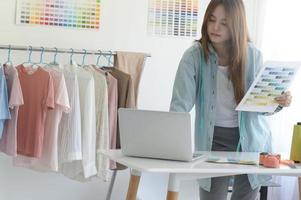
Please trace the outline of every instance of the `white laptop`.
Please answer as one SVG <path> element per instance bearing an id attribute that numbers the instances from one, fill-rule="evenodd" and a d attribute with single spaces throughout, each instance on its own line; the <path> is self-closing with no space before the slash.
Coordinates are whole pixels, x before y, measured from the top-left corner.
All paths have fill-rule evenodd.
<path id="1" fill-rule="evenodd" d="M 194 154 L 191 127 L 191 120 L 189 112 L 188 113 L 153 111 L 139 110 L 122 108 L 118 110 L 119 118 L 119 127 L 122 153 L 127 156 L 145 157 L 150 158 L 184 161 L 192 161 L 203 156 L 199 154 Z"/>

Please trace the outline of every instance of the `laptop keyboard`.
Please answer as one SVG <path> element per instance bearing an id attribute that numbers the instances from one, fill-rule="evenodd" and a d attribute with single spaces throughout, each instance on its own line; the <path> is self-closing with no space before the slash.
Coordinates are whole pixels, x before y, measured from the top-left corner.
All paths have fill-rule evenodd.
<path id="1" fill-rule="evenodd" d="M 194 154 L 193 152 L 193 158 L 196 158 L 202 156 L 203 154 L 199 152 L 195 152 Z"/>

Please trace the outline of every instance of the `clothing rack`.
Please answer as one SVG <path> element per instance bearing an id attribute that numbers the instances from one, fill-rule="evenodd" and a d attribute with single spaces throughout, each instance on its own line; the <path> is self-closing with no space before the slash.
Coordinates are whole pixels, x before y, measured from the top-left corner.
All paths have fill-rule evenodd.
<path id="1" fill-rule="evenodd" d="M 7 45 L 0 45 L 0 49 L 3 50 L 8 50 L 9 52 L 9 58 L 10 56 L 11 50 L 20 51 L 38 52 L 42 52 L 59 53 L 67 53 L 72 55 L 74 54 L 93 55 L 99 55 L 108 56 L 117 55 L 117 51 L 107 51 L 95 50 L 77 49 L 69 48 L 71 49 L 60 48 L 52 47 L 54 48 L 46 47 L 39 47 L 27 46 Z M 106 197 L 106 200 L 111 200 L 111 196 L 115 181 L 117 173 L 117 170 L 114 170 L 112 176 L 108 190 Z M 151 55 L 146 53 L 146 57 L 151 57 Z"/>
<path id="2" fill-rule="evenodd" d="M 70 49 L 59 48 L 53 47 L 54 48 L 46 47 L 40 47 L 26 46 L 8 45 L 0 45 L 0 49 L 10 50 L 25 51 L 36 51 L 41 52 L 41 51 L 45 52 L 60 53 L 79 54 L 92 55 L 102 55 L 106 56 L 115 55 L 118 53 L 115 51 L 107 51 L 95 50 L 77 49 L 70 48 Z M 151 57 L 151 55 L 150 54 L 146 54 L 147 57 Z"/>

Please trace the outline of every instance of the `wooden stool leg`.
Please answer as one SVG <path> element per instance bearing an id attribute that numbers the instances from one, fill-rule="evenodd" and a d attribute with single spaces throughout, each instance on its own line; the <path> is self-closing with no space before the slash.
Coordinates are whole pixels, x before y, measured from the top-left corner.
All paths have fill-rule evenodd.
<path id="1" fill-rule="evenodd" d="M 178 192 L 168 191 L 166 200 L 177 200 L 178 199 L 178 195 L 179 193 Z"/>
<path id="2" fill-rule="evenodd" d="M 299 190 L 299 200 L 301 200 L 301 177 L 298 178 Z"/>
<path id="3" fill-rule="evenodd" d="M 128 189 L 127 196 L 126 200 L 136 200 L 137 192 L 140 180 L 140 176 L 132 175 L 131 176 Z"/>

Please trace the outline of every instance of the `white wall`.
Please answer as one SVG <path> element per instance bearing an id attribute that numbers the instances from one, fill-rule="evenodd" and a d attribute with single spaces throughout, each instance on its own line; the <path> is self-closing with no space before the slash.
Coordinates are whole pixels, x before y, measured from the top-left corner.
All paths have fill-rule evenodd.
<path id="1" fill-rule="evenodd" d="M 15 0 L 2 0 L 0 3 L 0 44 L 25 45 L 68 48 L 112 50 L 117 50 L 143 52 L 151 53 L 152 57 L 147 60 L 140 87 L 139 104 L 139 108 L 161 110 L 168 110 L 171 96 L 173 81 L 179 61 L 184 51 L 191 45 L 192 39 L 181 39 L 149 36 L 146 31 L 148 0 L 102 0 L 102 6 L 101 27 L 99 31 L 81 30 L 75 30 L 47 27 L 36 26 L 32 27 L 28 26 L 19 26 L 15 25 Z M 44 174 L 26 169 L 14 167 L 11 163 L 11 159 L 0 153 L 0 200 L 37 200 L 41 199 L 46 200 L 64 200 L 68 199 L 77 200 L 104 200 L 109 183 L 100 181 L 96 181 L 84 184 L 70 180 L 61 175 L 48 173 Z M 139 195 L 143 200 L 164 199 L 167 183 L 167 175 L 163 176 L 151 174 L 147 174 L 142 177 Z M 115 200 L 124 199 L 127 188 L 129 173 L 128 169 L 118 174 L 112 197 Z M 194 183 L 190 183 L 186 188 L 186 182 L 181 191 L 181 199 L 194 199 L 197 195 L 197 188 L 192 190 Z M 13 58 L 14 64 L 18 64 L 27 60 L 27 53 L 13 52 Z M 6 61 L 7 56 L 6 51 L 0 51 L 0 62 Z M 69 55 L 59 55 L 60 61 L 66 61 Z M 34 53 L 34 57 L 37 62 L 39 58 L 39 54 Z M 52 59 L 52 55 L 44 57 L 46 60 Z M 80 57 L 74 57 L 80 62 Z"/>
<path id="2" fill-rule="evenodd" d="M 193 40 L 191 39 L 159 37 L 149 36 L 146 31 L 148 0 L 102 0 L 102 6 L 101 27 L 99 31 L 65 29 L 35 26 L 15 26 L 15 0 L 2 0 L 0 3 L 0 44 L 25 45 L 67 48 L 113 50 L 144 52 L 150 53 L 153 56 L 147 60 L 140 85 L 139 108 L 145 109 L 164 110 L 168 110 L 169 106 L 174 78 L 177 69 L 178 63 L 183 53 L 191 44 Z M 68 179 L 58 174 L 45 174 L 12 166 L 10 158 L 0 153 L 0 200 L 37 200 L 41 199 L 46 200 L 63 200 L 67 199 L 78 200 L 104 200 L 109 183 L 97 181 L 83 184 Z M 165 199 L 165 195 L 167 187 L 167 174 L 156 174 L 146 173 L 142 177 L 138 196 L 144 200 L 155 200 Z M 129 174 L 129 170 L 118 173 L 112 197 L 113 200 L 124 199 L 127 188 Z M 185 199 L 194 200 L 198 199 L 198 189 L 196 183 L 187 181 L 181 184 L 180 199 Z M 16 65 L 27 60 L 27 53 L 13 52 L 13 60 Z M 201 2 L 201 15 L 202 17 L 206 6 L 210 0 L 205 0 Z M 6 51 L 0 51 L 0 62 L 6 61 L 7 56 Z M 64 62 L 68 61 L 69 55 L 59 55 L 59 59 Z M 34 58 L 37 62 L 40 54 L 34 53 Z M 46 61 L 52 59 L 52 55 L 45 56 Z M 79 56 L 75 57 L 78 62 L 82 62 Z M 92 62 L 93 57 L 87 58 Z"/>

